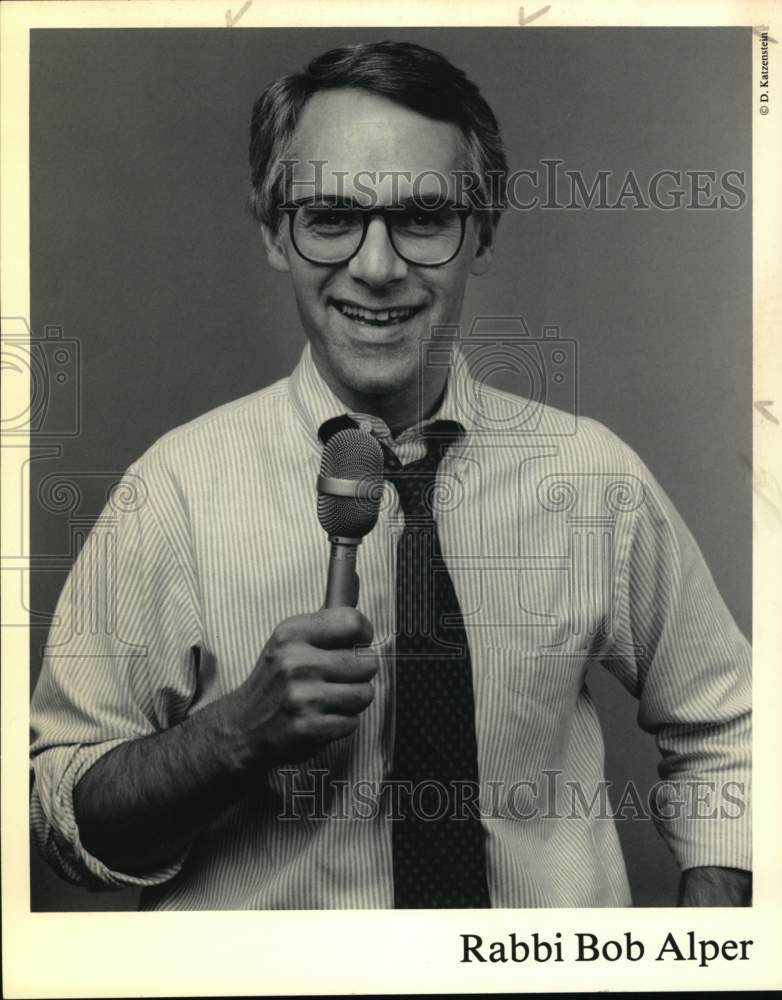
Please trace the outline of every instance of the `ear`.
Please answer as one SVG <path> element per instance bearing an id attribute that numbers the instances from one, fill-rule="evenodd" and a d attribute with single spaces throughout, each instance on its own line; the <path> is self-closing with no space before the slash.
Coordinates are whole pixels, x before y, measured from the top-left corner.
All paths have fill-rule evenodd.
<path id="1" fill-rule="evenodd" d="M 281 226 L 275 231 L 265 224 L 261 224 L 261 229 L 263 241 L 268 261 L 271 267 L 280 272 L 287 272 L 290 270 L 287 253 L 287 248 L 282 235 L 282 228 Z"/>
<path id="2" fill-rule="evenodd" d="M 493 244 L 480 244 L 473 259 L 470 269 L 471 274 L 477 276 L 483 275 L 488 271 L 493 255 L 494 248 Z"/>

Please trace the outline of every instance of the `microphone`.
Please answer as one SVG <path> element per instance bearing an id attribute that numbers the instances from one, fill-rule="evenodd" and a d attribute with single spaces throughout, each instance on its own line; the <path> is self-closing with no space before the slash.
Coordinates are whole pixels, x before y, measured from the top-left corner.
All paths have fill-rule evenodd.
<path id="1" fill-rule="evenodd" d="M 318 481 L 317 515 L 322 528 L 327 532 L 331 545 L 325 600 L 325 607 L 357 607 L 359 582 L 355 567 L 358 545 L 377 523 L 382 492 L 384 458 L 381 446 L 371 434 L 358 428 L 346 428 L 331 435 L 324 448 Z"/>

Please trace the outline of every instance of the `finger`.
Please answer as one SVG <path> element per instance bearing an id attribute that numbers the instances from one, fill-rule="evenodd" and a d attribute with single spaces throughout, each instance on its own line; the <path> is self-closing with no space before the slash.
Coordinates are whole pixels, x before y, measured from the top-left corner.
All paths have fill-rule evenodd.
<path id="1" fill-rule="evenodd" d="M 353 733 L 358 728 L 359 720 L 357 716 L 330 715 L 320 715 L 308 725 L 308 735 L 317 741 L 328 742 L 345 737 Z"/>
<path id="2" fill-rule="evenodd" d="M 316 679 L 336 683 L 353 683 L 369 681 L 375 676 L 379 668 L 379 660 L 377 656 L 366 651 L 342 650 L 326 650 L 315 647 L 302 641 L 287 646 L 285 655 L 288 672 L 295 679 Z"/>
<path id="3" fill-rule="evenodd" d="M 366 682 L 362 683 L 352 683 L 324 684 L 321 694 L 322 714 L 352 716 L 356 715 L 364 711 L 372 703 L 374 696 L 374 689 L 371 683 Z"/>
<path id="4" fill-rule="evenodd" d="M 353 684 L 333 684 L 321 681 L 302 681 L 287 693 L 286 708 L 291 715 L 300 719 L 306 719 L 308 725 L 321 716 L 331 716 L 335 715 L 354 716 L 365 710 L 373 700 L 374 692 L 372 685 L 368 682 Z"/>
<path id="5" fill-rule="evenodd" d="M 367 644 L 372 641 L 374 630 L 368 618 L 357 609 L 344 607 L 323 609 L 309 616 L 301 616 L 303 632 L 301 636 L 312 645 L 324 649 L 334 649 L 351 647 L 357 644 Z"/>

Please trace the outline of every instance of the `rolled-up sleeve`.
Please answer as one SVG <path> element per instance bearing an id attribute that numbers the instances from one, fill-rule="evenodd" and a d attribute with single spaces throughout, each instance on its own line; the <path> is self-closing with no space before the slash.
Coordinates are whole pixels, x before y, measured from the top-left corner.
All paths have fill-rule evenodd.
<path id="1" fill-rule="evenodd" d="M 627 532 L 617 576 L 617 631 L 608 667 L 639 700 L 639 726 L 654 735 L 661 754 L 659 782 L 654 790 L 655 822 L 683 869 L 709 865 L 751 870 L 751 651 L 724 603 L 695 540 L 661 487 L 644 467 L 644 495 Z"/>
<path id="2" fill-rule="evenodd" d="M 156 884 L 168 880 L 183 866 L 185 853 L 167 868 L 135 876 L 111 870 L 83 847 L 74 813 L 73 791 L 82 777 L 101 757 L 127 741 L 145 737 L 174 725 L 184 717 L 198 687 L 196 650 L 200 641 L 198 602 L 186 514 L 173 479 L 153 456 L 131 468 L 113 492 L 81 551 L 59 598 L 31 708 L 31 824 L 37 849 L 63 878 L 91 889 L 115 889 Z"/>

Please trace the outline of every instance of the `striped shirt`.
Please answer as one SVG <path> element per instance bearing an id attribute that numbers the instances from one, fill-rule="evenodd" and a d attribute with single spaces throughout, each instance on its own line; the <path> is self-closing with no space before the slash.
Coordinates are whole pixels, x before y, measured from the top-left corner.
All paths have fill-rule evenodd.
<path id="1" fill-rule="evenodd" d="M 359 548 L 360 609 L 374 624 L 375 696 L 356 732 L 300 764 L 261 772 L 246 796 L 205 829 L 169 867 L 136 877 L 111 869 L 84 849 L 74 817 L 73 788 L 88 768 L 118 744 L 169 728 L 243 682 L 279 621 L 322 606 L 329 545 L 316 517 L 315 486 L 321 455 L 318 427 L 346 409 L 318 374 L 308 346 L 291 376 L 167 433 L 130 468 L 90 534 L 63 589 L 32 706 L 32 821 L 38 847 L 63 877 L 93 888 L 143 887 L 141 909 L 387 908 L 394 905 L 388 777 L 393 754 L 393 672 L 396 538 L 404 523 L 395 489 L 386 482 L 377 525 Z M 662 759 L 652 816 L 683 868 L 712 865 L 749 869 L 750 655 L 687 528 L 640 458 L 599 423 L 482 386 L 470 373 L 468 351 L 454 351 L 446 392 L 434 419 L 457 419 L 466 431 L 439 464 L 435 508 L 441 542 L 464 616 L 472 656 L 480 794 L 491 900 L 494 907 L 625 906 L 631 902 L 628 883 L 605 783 L 603 739 L 584 677 L 592 663 L 603 664 L 639 701 L 638 723 L 656 736 Z M 370 415 L 351 413 L 407 463 L 423 455 L 422 422 L 392 439 L 384 422 Z"/>

